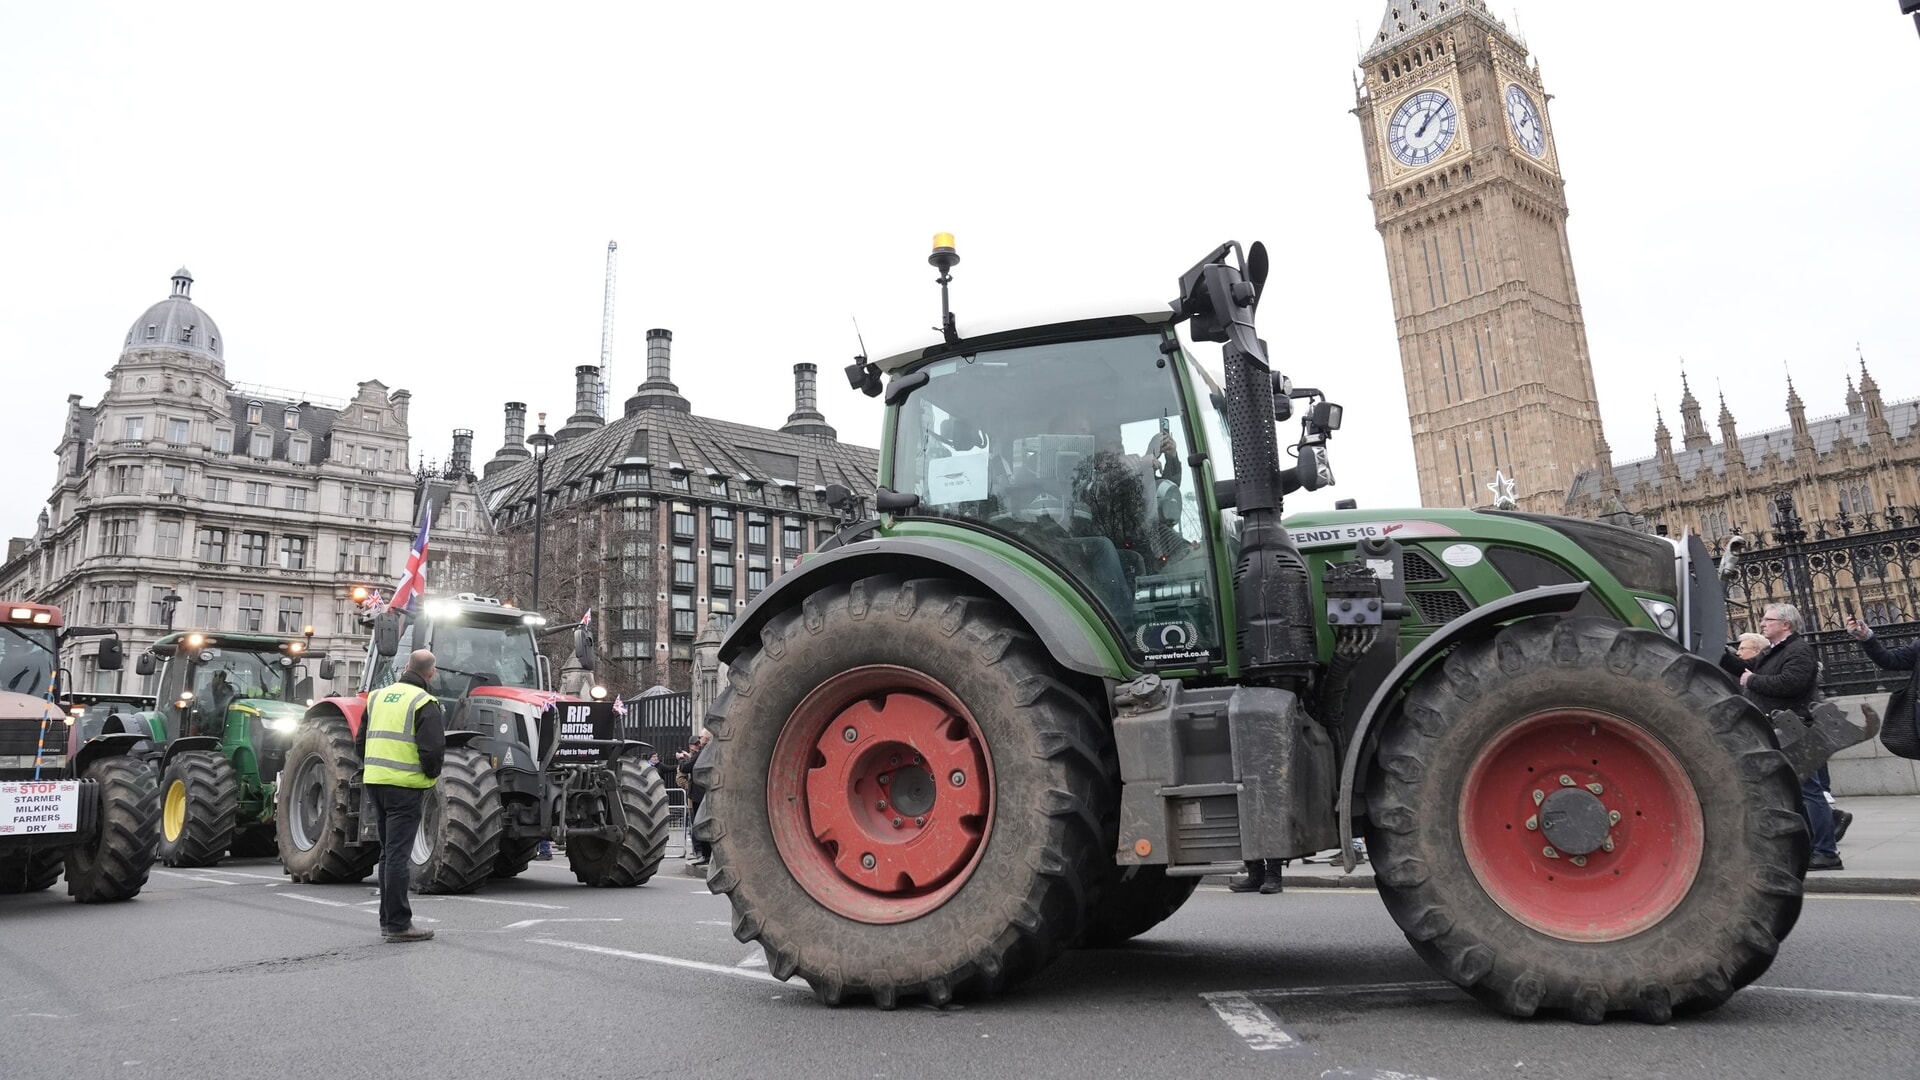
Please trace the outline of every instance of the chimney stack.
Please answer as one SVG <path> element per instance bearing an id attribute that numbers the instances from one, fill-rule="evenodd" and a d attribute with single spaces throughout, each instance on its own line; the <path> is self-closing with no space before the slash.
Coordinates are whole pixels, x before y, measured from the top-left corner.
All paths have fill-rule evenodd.
<path id="1" fill-rule="evenodd" d="M 453 429 L 453 447 L 448 469 L 450 476 L 454 478 L 463 478 L 472 474 L 472 459 L 473 433 L 472 429 Z"/>
<path id="2" fill-rule="evenodd" d="M 664 408 L 690 413 L 690 404 L 679 392 L 670 375 L 672 334 L 670 330 L 657 328 L 646 331 L 648 377 L 639 387 L 635 395 L 626 400 L 625 415 L 631 417 L 643 409 Z"/>
<path id="3" fill-rule="evenodd" d="M 525 443 L 525 423 L 527 407 L 524 402 L 506 402 L 505 407 L 505 442 L 483 469 L 483 476 L 490 477 L 496 473 L 518 462 L 530 459 L 531 453 Z"/>
<path id="4" fill-rule="evenodd" d="M 837 431 L 825 422 L 824 415 L 817 410 L 816 364 L 802 362 L 793 366 L 795 385 L 795 409 L 781 428 L 782 432 L 822 437 L 829 440 L 837 438 Z"/>
<path id="5" fill-rule="evenodd" d="M 578 365 L 576 369 L 576 412 L 554 435 L 557 443 L 568 441 L 602 427 L 605 423 L 600 412 L 600 370 L 598 365 Z"/>

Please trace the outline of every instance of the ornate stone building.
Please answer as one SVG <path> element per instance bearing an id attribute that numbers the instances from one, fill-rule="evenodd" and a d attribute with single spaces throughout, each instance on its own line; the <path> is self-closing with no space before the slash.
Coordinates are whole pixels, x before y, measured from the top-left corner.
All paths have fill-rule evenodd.
<path id="1" fill-rule="evenodd" d="M 1578 474 L 1608 459 L 1567 233 L 1568 212 L 1544 86 L 1524 44 L 1490 13 L 1484 0 L 1388 0 L 1379 31 L 1362 57 L 1356 99 L 1376 223 L 1385 246 L 1422 502 L 1432 506 L 1492 505 L 1495 472 L 1516 479 L 1521 509 L 1559 512 Z"/>
<path id="2" fill-rule="evenodd" d="M 230 379 L 218 327 L 189 296 L 193 280 L 184 267 L 174 275 L 171 294 L 134 320 L 96 405 L 71 394 L 52 492 L 31 536 L 12 539 L 0 569 L 0 596 L 59 604 L 71 622 L 117 628 L 133 654 L 173 626 L 291 633 L 315 627 L 315 647 L 357 657 L 361 640 L 346 597 L 348 585 L 362 581 L 386 587 L 398 573 L 412 536 L 415 479 L 408 465 L 408 392 L 364 380 L 345 401 L 252 386 Z M 81 688 L 136 688 L 138 675 L 94 671 L 96 640 L 82 638 L 66 658 Z M 336 686 L 348 685 L 360 665 L 345 664 Z"/>
<path id="3" fill-rule="evenodd" d="M 448 553 L 429 580 L 462 582 L 526 604 L 530 599 L 536 498 L 542 507 L 541 607 L 553 622 L 574 622 L 589 607 L 594 613 L 603 677 L 611 689 L 627 695 L 659 684 L 710 696 L 717 684 L 711 648 L 739 609 L 838 529 L 838 515 L 821 500 L 827 485 L 842 484 L 868 505 L 877 481 L 878 451 L 841 442 L 818 408 L 815 365 L 794 364 L 795 408 L 778 430 L 697 415 L 671 379 L 671 332 L 647 331 L 647 378 L 624 403 L 623 415 L 602 421 L 597 366 L 577 367 L 575 413 L 554 430 L 539 413 L 533 426 L 555 439 L 542 467 L 529 450 L 526 404 L 506 403 L 503 444 L 475 481 L 450 483 L 449 500 L 468 490 L 498 538 L 491 545 L 473 544 L 470 556 Z M 707 644 L 708 663 L 698 664 L 701 644 Z"/>
<path id="4" fill-rule="evenodd" d="M 1712 431 L 1705 424 L 1702 406 L 1683 375 L 1678 448 L 1663 415 L 1655 414 L 1653 456 L 1589 471 L 1576 479 L 1565 510 L 1572 515 L 1597 517 L 1623 508 L 1647 519 L 1649 526 L 1676 536 L 1693 529 L 1718 549 L 1729 534 L 1741 534 L 1752 548 L 1779 545 L 1779 496 L 1788 495 L 1809 541 L 1914 525 L 1920 512 L 1920 398 L 1884 403 L 1878 384 L 1862 358 L 1857 385 L 1850 373 L 1845 380 L 1845 413 L 1809 418 L 1805 403 L 1790 379 L 1785 386 L 1786 425 L 1743 435 L 1722 397 Z M 1870 623 L 1904 622 L 1917 618 L 1901 559 L 1894 558 L 1870 573 L 1838 575 L 1845 599 Z"/>

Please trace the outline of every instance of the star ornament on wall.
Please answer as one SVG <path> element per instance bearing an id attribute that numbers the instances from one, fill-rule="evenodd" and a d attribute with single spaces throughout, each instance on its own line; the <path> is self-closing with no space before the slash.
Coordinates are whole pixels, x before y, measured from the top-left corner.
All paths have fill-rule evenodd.
<path id="1" fill-rule="evenodd" d="M 1495 509 L 1510 510 L 1517 508 L 1515 491 L 1516 479 L 1507 477 L 1502 470 L 1496 470 L 1495 479 L 1486 486 L 1493 496 Z"/>

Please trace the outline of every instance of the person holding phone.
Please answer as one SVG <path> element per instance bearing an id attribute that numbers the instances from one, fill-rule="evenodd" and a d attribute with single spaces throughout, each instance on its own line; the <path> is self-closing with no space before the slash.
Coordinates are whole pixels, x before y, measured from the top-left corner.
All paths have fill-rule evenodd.
<path id="1" fill-rule="evenodd" d="M 1846 628 L 1867 656 L 1883 670 L 1908 672 L 1906 684 L 1895 689 L 1890 696 L 1883 724 L 1883 743 L 1895 750 L 1897 736 L 1890 738 L 1889 733 L 1905 733 L 1907 743 L 1915 742 L 1920 719 L 1916 712 L 1916 704 L 1920 702 L 1920 640 L 1900 646 L 1889 646 L 1878 637 L 1872 629 L 1849 615 L 1846 619 Z"/>
<path id="2" fill-rule="evenodd" d="M 1804 618 L 1792 604 L 1776 603 L 1764 608 L 1760 630 L 1771 646 L 1739 679 L 1744 694 L 1766 714 L 1786 709 L 1808 722 L 1810 709 L 1817 696 L 1820 665 L 1814 649 L 1801 632 Z M 1802 781 L 1802 810 L 1811 834 L 1812 855 L 1807 868 L 1811 871 L 1844 870 L 1837 846 L 1834 816 L 1824 794 L 1828 774 L 1824 765 Z"/>

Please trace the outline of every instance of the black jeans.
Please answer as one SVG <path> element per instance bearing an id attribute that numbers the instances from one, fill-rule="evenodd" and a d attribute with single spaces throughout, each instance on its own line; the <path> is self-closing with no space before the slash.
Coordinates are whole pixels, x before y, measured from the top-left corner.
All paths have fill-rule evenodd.
<path id="1" fill-rule="evenodd" d="M 380 888 L 380 929 L 388 934 L 411 928 L 412 912 L 408 897 L 411 848 L 423 815 L 425 790 L 380 784 L 366 786 L 377 813 L 381 847 L 378 877 Z"/>

